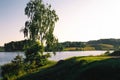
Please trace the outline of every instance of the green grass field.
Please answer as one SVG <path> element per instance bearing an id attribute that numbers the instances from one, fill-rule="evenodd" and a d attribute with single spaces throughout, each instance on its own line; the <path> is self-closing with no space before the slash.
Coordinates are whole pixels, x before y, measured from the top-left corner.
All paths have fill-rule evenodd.
<path id="1" fill-rule="evenodd" d="M 49 66 L 49 65 L 45 67 L 42 67 L 39 71 L 29 74 L 26 75 L 18 79 L 19 80 L 120 80 L 120 58 L 116 58 L 104 57 L 106 56 L 102 57 L 98 56 L 96 57 L 75 57 L 64 60 L 62 60 Z"/>

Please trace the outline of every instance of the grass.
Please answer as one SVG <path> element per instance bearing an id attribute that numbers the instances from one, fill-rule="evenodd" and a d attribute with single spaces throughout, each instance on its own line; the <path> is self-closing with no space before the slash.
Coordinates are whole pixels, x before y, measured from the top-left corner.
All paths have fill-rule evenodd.
<path id="1" fill-rule="evenodd" d="M 90 46 L 87 46 L 83 48 L 79 47 L 72 47 L 64 48 L 63 52 L 64 51 L 86 51 L 95 50 L 95 48 Z"/>
<path id="2" fill-rule="evenodd" d="M 120 80 L 120 58 L 113 58 L 106 56 L 95 56 L 97 57 L 92 56 L 90 57 L 75 57 L 64 60 L 58 61 L 60 62 L 55 63 L 52 65 L 45 66 L 40 69 L 36 72 L 29 74 L 26 75 L 16 80 Z"/>

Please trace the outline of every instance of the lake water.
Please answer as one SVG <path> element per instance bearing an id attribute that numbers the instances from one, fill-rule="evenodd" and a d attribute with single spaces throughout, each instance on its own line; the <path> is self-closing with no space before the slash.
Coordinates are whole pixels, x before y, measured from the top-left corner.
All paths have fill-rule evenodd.
<path id="1" fill-rule="evenodd" d="M 76 56 L 84 56 L 95 55 L 99 55 L 104 53 L 107 51 L 67 51 L 63 52 L 56 52 L 56 53 L 55 57 L 53 54 L 51 58 L 48 59 L 52 60 L 57 61 L 71 57 Z M 19 55 L 17 54 L 24 56 L 24 52 L 0 52 L 0 65 L 2 65 L 8 63 L 12 60 L 14 60 L 12 59 L 16 57 L 15 56 Z"/>
<path id="2" fill-rule="evenodd" d="M 48 59 L 52 60 L 57 61 L 72 57 L 77 56 L 87 56 L 94 55 L 92 56 L 104 54 L 106 51 L 66 51 L 64 52 L 56 52 L 56 53 L 55 57 L 54 55 L 50 56 L 52 57 Z M 0 65 L 3 65 L 7 63 L 11 62 L 11 59 L 12 61 L 15 57 L 15 56 L 19 55 L 18 54 L 23 56 L 24 58 L 24 52 L 0 52 Z M 0 71 L 0 79 L 1 77 L 1 69 Z"/>

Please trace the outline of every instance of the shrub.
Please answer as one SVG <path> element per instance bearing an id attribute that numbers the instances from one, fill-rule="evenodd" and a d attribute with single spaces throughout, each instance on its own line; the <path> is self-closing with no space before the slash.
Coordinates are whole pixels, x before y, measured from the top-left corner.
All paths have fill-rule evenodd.
<path id="1" fill-rule="evenodd" d="M 2 75 L 4 80 L 15 80 L 16 78 L 21 76 L 25 74 L 25 69 L 24 71 L 25 67 L 24 69 L 25 66 L 24 65 L 22 56 L 18 55 L 11 61 L 11 63 L 6 64 L 1 67 L 2 71 Z"/>
<path id="2" fill-rule="evenodd" d="M 50 57 L 50 54 L 44 54 L 42 53 L 44 49 L 43 49 L 42 45 L 38 42 L 34 42 L 32 46 L 26 49 L 25 53 L 26 59 L 25 57 L 25 62 L 31 66 L 31 68 L 35 67 L 33 68 L 45 65 L 47 62 L 47 58 Z"/>

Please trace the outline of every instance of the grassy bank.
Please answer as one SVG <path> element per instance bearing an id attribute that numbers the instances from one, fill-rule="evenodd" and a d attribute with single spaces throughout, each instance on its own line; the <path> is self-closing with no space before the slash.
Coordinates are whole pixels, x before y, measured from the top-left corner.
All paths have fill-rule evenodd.
<path id="1" fill-rule="evenodd" d="M 93 47 L 88 46 L 88 47 L 81 48 L 79 47 L 72 47 L 64 48 L 63 51 L 91 51 L 96 49 Z"/>
<path id="2" fill-rule="evenodd" d="M 18 79 L 19 80 L 120 80 L 120 75 L 119 77 L 120 71 L 120 59 L 118 58 L 102 57 L 74 57 L 72 58 L 60 61 L 57 63 L 51 66 L 48 66 L 45 68 L 40 69 L 38 72 L 33 72 L 35 73 L 28 74 Z"/>

